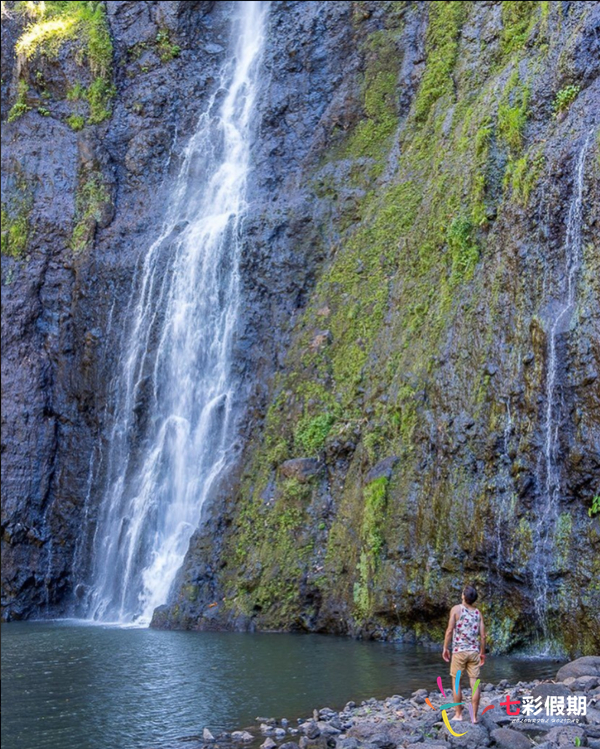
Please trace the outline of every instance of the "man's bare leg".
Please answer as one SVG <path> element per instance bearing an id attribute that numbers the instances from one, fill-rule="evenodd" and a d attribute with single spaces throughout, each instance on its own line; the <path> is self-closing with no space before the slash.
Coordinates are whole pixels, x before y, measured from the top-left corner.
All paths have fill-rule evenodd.
<path id="1" fill-rule="evenodd" d="M 458 691 L 455 690 L 456 678 L 452 677 L 454 682 L 453 687 L 453 700 L 455 703 L 462 702 L 462 691 L 460 681 L 458 685 Z M 462 715 L 463 711 L 463 706 L 458 704 L 455 708 L 454 720 L 460 721 L 464 720 Z"/>
<path id="2" fill-rule="evenodd" d="M 475 691 L 474 686 L 477 680 L 477 678 L 470 677 L 470 685 L 472 690 L 472 694 L 471 698 L 473 710 L 473 723 L 478 723 L 478 713 L 480 698 L 480 687 L 479 685 Z"/>

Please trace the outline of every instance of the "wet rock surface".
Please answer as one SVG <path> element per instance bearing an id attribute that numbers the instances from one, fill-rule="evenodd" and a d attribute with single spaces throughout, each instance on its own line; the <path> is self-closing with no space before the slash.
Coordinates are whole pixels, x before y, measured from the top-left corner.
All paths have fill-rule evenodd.
<path id="1" fill-rule="evenodd" d="M 243 458 L 215 493 L 167 604 L 155 612 L 156 627 L 308 630 L 413 641 L 441 637 L 446 615 L 466 577 L 479 586 L 497 651 L 527 645 L 544 634 L 561 649 L 593 653 L 600 645 L 598 623 L 599 519 L 588 514 L 600 480 L 598 265 L 598 165 L 595 139 L 585 163 L 577 307 L 557 336 L 560 433 L 557 462 L 561 485 L 542 582 L 532 573 L 545 509 L 544 457 L 549 331 L 565 293 L 565 226 L 574 189 L 576 157 L 600 107 L 597 3 L 553 3 L 515 18 L 498 3 L 273 3 L 259 97 L 242 266 L 244 301 L 236 338 L 236 365 L 244 378 L 249 410 L 240 436 Z M 2 203 L 16 212 L 15 194 L 26 194 L 30 232 L 24 257 L 2 256 L 3 302 L 3 616 L 8 619 L 59 615 L 76 608 L 91 559 L 80 532 L 84 516 L 93 527 L 100 495 L 89 469 L 102 464 L 132 289 L 147 248 L 157 237 L 181 155 L 225 59 L 232 3 L 195 2 L 107 3 L 116 90 L 111 118 L 76 132 L 66 124 L 67 89 L 89 79 L 66 45 L 57 58 L 19 62 L 13 48 L 23 24 L 16 15 L 2 22 Z M 83 188 L 91 181 L 102 186 L 102 197 L 88 224 L 84 251 L 71 249 Z M 18 76 L 26 76 L 30 109 L 12 122 L 5 121 L 18 96 Z M 569 107 L 557 113 L 556 96 L 570 85 L 578 89 Z M 438 69 L 430 39 L 441 49 L 460 51 Z M 543 633 L 535 600 L 544 592 L 549 616 Z M 432 86 L 427 70 L 452 70 L 440 87 Z M 157 45 L 157 37 L 180 48 L 170 60 Z M 441 27 L 453 38 L 435 39 Z"/>
<path id="2" fill-rule="evenodd" d="M 300 177 L 298 192 L 280 175 L 275 200 L 287 202 L 285 221 L 275 228 L 276 212 L 252 218 L 250 240 L 274 249 L 296 279 L 299 261 L 315 258 L 315 291 L 299 291 L 296 307 L 274 306 L 280 343 L 276 379 L 257 398 L 240 471 L 207 513 L 205 526 L 194 538 L 171 599 L 154 624 L 172 627 L 323 631 L 377 639 L 442 640 L 447 613 L 468 578 L 479 587 L 494 649 L 526 648 L 544 639 L 573 654 L 599 652 L 600 623 L 590 612 L 598 608 L 598 519 L 589 513 L 600 475 L 598 401 L 593 372 L 599 367 L 597 299 L 597 159 L 590 150 L 583 171 L 582 250 L 576 315 L 555 336 L 555 365 L 549 364 L 550 333 L 560 309 L 567 251 L 565 225 L 577 186 L 574 170 L 583 144 L 597 126 L 593 112 L 599 101 L 598 65 L 592 61 L 598 10 L 563 6 L 564 36 L 547 39 L 550 51 L 543 63 L 536 46 L 545 34 L 539 24 L 525 46 L 506 51 L 507 17 L 499 4 L 470 6 L 457 33 L 459 49 L 452 78 L 455 92 L 439 99 L 428 116 L 425 137 L 417 123 L 427 78 L 428 38 L 440 6 L 410 4 L 394 13 L 384 4 L 338 5 L 313 16 L 296 5 L 274 21 L 282 36 L 267 52 L 267 65 L 278 63 L 270 96 L 284 95 L 280 81 L 304 69 L 316 91 L 311 151 L 294 142 L 293 94 L 269 112 L 278 136 L 285 132 L 288 162 L 298 151 L 306 154 L 293 179 Z M 477 236 L 479 263 L 468 281 L 453 281 L 451 221 Z M 385 74 L 396 81 L 389 102 L 390 140 L 373 130 L 368 145 L 361 139 L 369 122 L 369 93 Z M 564 51 L 585 82 L 569 111 L 553 116 L 553 98 L 567 83 L 556 59 Z M 503 95 L 515 106 L 526 89 L 528 114 L 518 145 L 508 146 L 502 134 Z M 286 476 L 288 462 L 310 457 L 324 466 L 301 490 Z M 517 158 L 542 165 L 525 200 L 510 174 Z M 478 227 L 470 223 L 477 198 L 468 179 L 453 200 L 446 199 L 464 172 L 486 184 Z M 474 154 L 458 156 L 468 140 L 490 136 L 482 172 Z M 334 55 L 338 63 L 335 93 L 317 75 Z M 561 425 L 547 457 L 549 396 Z M 292 27 L 308 29 L 300 54 L 289 40 Z M 252 270 L 261 284 L 272 266 L 259 255 Z M 583 590 L 583 604 L 575 603 L 571 591 Z M 348 48 L 349 20 L 357 41 Z M 547 394 L 551 365 L 556 388 Z M 431 225 L 446 224 L 440 240 Z M 467 125 L 469 116 L 480 122 L 480 129 Z M 556 472 L 548 483 L 546 463 Z M 439 23 L 451 29 L 450 15 Z"/>

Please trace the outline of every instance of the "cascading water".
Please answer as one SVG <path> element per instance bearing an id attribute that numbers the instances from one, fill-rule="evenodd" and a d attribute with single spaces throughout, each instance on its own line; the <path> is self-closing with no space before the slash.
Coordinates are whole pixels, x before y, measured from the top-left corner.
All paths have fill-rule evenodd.
<path id="1" fill-rule="evenodd" d="M 217 87 L 186 150 L 163 231 L 146 256 L 130 311 L 132 322 L 124 348 L 124 363 L 119 378 L 110 443 L 102 470 L 106 482 L 92 545 L 93 565 L 87 615 L 96 620 L 148 623 L 156 606 L 164 603 L 200 518 L 202 505 L 210 490 L 229 463 L 236 419 L 236 379 L 232 371 L 231 352 L 239 305 L 239 263 L 241 223 L 244 213 L 252 117 L 268 2 L 238 2 L 232 29 L 231 57 L 223 66 Z"/>
<path id="2" fill-rule="evenodd" d="M 578 275 L 582 257 L 582 230 L 585 163 L 592 136 L 591 131 L 585 137 L 576 159 L 572 194 L 567 217 L 565 240 L 566 286 L 563 303 L 558 307 L 549 327 L 546 384 L 546 408 L 544 428 L 543 481 L 544 494 L 541 509 L 534 531 L 533 577 L 536 615 L 542 629 L 543 638 L 547 640 L 547 600 L 549 585 L 549 572 L 552 566 L 554 534 L 558 517 L 561 485 L 559 447 L 562 405 L 558 380 L 559 356 L 557 348 L 558 337 L 567 330 L 576 300 Z"/>

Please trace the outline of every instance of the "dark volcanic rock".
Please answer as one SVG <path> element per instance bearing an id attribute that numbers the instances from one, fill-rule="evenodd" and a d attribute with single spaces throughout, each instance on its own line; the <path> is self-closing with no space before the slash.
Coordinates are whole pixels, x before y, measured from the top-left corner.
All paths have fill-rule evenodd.
<path id="1" fill-rule="evenodd" d="M 495 744 L 502 749 L 529 749 L 531 745 L 530 742 L 523 734 L 509 728 L 500 728 L 492 731 L 490 735 Z"/>
<path id="2" fill-rule="evenodd" d="M 279 466 L 279 470 L 282 476 L 286 478 L 293 478 L 304 484 L 318 474 L 321 469 L 321 465 L 317 459 L 307 458 L 298 458 L 285 461 Z"/>
<path id="3" fill-rule="evenodd" d="M 156 627 L 310 630 L 377 638 L 440 640 L 447 615 L 466 579 L 475 582 L 486 605 L 490 644 L 498 651 L 526 645 L 542 633 L 570 652 L 598 653 L 599 519 L 588 514 L 600 483 L 600 361 L 597 118 L 600 107 L 597 3 L 519 4 L 518 12 L 501 3 L 345 2 L 272 2 L 259 87 L 241 267 L 242 310 L 236 331 L 234 361 L 249 406 L 239 437 L 242 457 L 214 493 L 168 601 L 155 615 Z M 160 229 L 180 159 L 226 59 L 232 2 L 112 2 L 105 4 L 114 48 L 112 116 L 75 132 L 67 125 L 73 85 L 89 86 L 91 73 L 68 42 L 57 55 L 18 60 L 13 50 L 24 21 L 15 13 L 2 20 L 2 213 L 25 216 L 30 228 L 23 257 L 3 256 L 3 476 L 2 557 L 3 614 L 7 619 L 63 614 L 87 596 L 82 581 L 90 567 L 89 532 L 96 520 L 119 363 L 138 269 Z M 589 150 L 582 167 L 581 247 L 570 253 L 566 228 L 577 187 L 577 161 L 589 136 Z M 546 471 L 550 338 L 554 329 L 556 441 L 550 452 L 556 474 Z M 86 184 L 102 194 L 84 222 L 84 248 L 72 250 Z M 27 87 L 24 114 L 7 122 L 9 109 L 19 100 L 18 77 Z M 171 60 L 156 47 L 159 33 L 180 50 Z M 575 300 L 563 316 L 569 271 L 574 270 Z M 551 506 L 546 502 L 553 481 L 559 486 Z"/>
<path id="4" fill-rule="evenodd" d="M 568 663 L 559 669 L 556 676 L 556 681 L 563 681 L 570 677 L 574 677 L 595 676 L 600 677 L 600 656 L 584 656 Z"/>

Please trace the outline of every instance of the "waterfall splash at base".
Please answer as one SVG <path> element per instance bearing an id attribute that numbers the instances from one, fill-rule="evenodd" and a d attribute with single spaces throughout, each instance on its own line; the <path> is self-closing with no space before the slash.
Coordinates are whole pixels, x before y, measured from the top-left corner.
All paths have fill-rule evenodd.
<path id="1" fill-rule="evenodd" d="M 232 353 L 240 302 L 239 260 L 254 107 L 268 2 L 236 2 L 229 52 L 213 94 L 186 149 L 162 232 L 144 259 L 129 312 L 130 321 L 123 349 L 123 364 L 116 383 L 113 404 L 114 422 L 101 468 L 103 492 L 91 548 L 92 560 L 86 616 L 94 620 L 148 623 L 156 606 L 164 603 L 200 518 L 202 506 L 214 484 L 231 462 L 236 423 L 239 412 L 239 384 L 232 368 Z"/>

